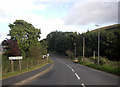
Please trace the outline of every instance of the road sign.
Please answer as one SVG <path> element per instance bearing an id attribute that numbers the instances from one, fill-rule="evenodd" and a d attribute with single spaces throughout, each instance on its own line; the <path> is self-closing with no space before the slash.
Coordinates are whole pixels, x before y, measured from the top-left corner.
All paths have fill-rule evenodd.
<path id="1" fill-rule="evenodd" d="M 9 60 L 18 60 L 23 59 L 22 56 L 18 56 L 14 57 L 9 57 Z"/>

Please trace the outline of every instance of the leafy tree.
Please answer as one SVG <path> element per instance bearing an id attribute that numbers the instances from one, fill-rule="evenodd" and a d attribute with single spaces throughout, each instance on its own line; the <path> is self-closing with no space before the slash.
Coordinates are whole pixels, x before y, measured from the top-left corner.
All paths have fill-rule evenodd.
<path id="1" fill-rule="evenodd" d="M 9 24 L 9 26 L 11 30 L 10 30 L 8 35 L 11 36 L 12 41 L 13 40 L 17 40 L 17 42 L 19 46 L 20 51 L 21 51 L 23 56 L 26 57 L 30 54 L 28 54 L 29 50 L 29 47 L 33 45 L 34 43 L 38 43 L 38 39 L 40 39 L 40 33 L 41 35 L 40 29 L 35 28 L 33 25 L 23 20 L 16 20 L 13 24 Z"/>
<path id="2" fill-rule="evenodd" d="M 12 40 L 6 39 L 8 40 L 4 40 L 2 43 L 2 45 L 6 46 L 5 49 L 6 49 L 5 54 L 5 55 L 9 57 L 10 56 L 20 56 L 21 54 L 16 40 Z"/>

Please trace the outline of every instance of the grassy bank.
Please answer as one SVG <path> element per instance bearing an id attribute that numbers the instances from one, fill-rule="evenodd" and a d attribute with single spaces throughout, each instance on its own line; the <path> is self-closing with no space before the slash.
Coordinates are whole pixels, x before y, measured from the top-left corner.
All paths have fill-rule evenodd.
<path id="1" fill-rule="evenodd" d="M 99 63 L 99 65 L 94 63 L 86 62 L 82 63 L 84 62 L 79 62 L 79 64 L 81 64 L 95 69 L 107 72 L 113 74 L 120 76 L 120 67 L 114 66 L 109 65 L 111 64 L 106 64 L 100 65 Z"/>
<path id="2" fill-rule="evenodd" d="M 19 74 L 20 74 L 34 70 L 42 67 L 48 64 L 49 63 L 44 63 L 46 64 L 42 64 L 38 66 L 31 68 L 19 71 L 12 72 L 2 75 L 2 77 L 3 79 L 8 77 L 13 76 Z"/>
<path id="3" fill-rule="evenodd" d="M 28 68 L 25 68 L 22 70 L 21 71 L 19 70 L 12 72 L 2 73 L 2 79 L 3 79 L 17 75 L 27 72 L 40 68 L 48 64 L 49 63 L 53 63 L 53 61 L 49 59 L 49 61 L 48 61 L 45 59 L 42 60 L 43 63 L 42 63 L 38 65 L 33 66 Z M 45 61 L 46 61 L 46 62 L 45 63 Z"/>

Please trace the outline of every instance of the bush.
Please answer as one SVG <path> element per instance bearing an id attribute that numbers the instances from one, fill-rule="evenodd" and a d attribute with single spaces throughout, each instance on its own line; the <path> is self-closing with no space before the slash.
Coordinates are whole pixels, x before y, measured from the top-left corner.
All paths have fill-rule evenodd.
<path id="1" fill-rule="evenodd" d="M 100 58 L 99 63 L 102 65 L 108 62 L 107 61 L 105 58 L 104 58 Z"/>
<path id="2" fill-rule="evenodd" d="M 69 58 L 73 58 L 74 56 L 73 52 L 69 50 L 67 50 L 66 53 L 67 54 Z"/>
<path id="3" fill-rule="evenodd" d="M 95 58 L 94 57 L 90 57 L 89 60 L 93 62 L 95 61 Z"/>
<path id="4" fill-rule="evenodd" d="M 99 59 L 99 63 L 102 65 L 108 63 L 110 61 L 108 59 L 104 57 L 100 57 Z M 98 63 L 98 57 L 93 58 L 95 57 L 90 57 L 89 59 L 91 62 Z"/>

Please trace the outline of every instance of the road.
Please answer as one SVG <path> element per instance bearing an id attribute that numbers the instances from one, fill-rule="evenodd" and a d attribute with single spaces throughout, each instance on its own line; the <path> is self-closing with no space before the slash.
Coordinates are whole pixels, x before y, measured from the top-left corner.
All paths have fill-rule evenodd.
<path id="1" fill-rule="evenodd" d="M 110 74 L 100 71 L 96 70 L 83 66 L 79 64 L 74 63 L 70 60 L 63 58 L 62 57 L 57 55 L 52 55 L 51 53 L 51 58 L 54 62 L 54 66 L 52 70 L 46 74 L 42 76 L 40 76 L 26 83 L 25 85 L 75 85 L 73 86 L 78 85 L 80 85 L 82 87 L 87 87 L 91 85 L 95 85 L 93 86 L 95 87 L 99 85 L 103 86 L 102 87 L 106 86 L 104 87 L 120 87 L 116 85 L 118 85 L 118 77 L 114 75 Z"/>

